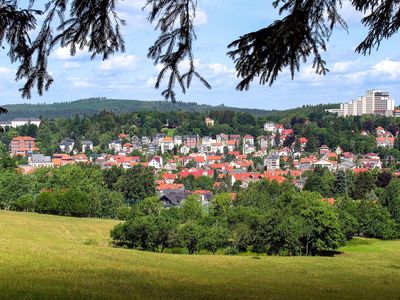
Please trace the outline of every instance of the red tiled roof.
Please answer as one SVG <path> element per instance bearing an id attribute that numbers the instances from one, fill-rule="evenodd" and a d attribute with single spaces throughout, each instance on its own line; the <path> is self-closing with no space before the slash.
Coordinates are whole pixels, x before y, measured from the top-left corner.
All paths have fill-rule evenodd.
<path id="1" fill-rule="evenodd" d="M 308 139 L 304 137 L 300 137 L 302 138 L 299 138 L 299 142 L 304 144 L 308 142 Z"/>
<path id="2" fill-rule="evenodd" d="M 35 141 L 36 139 L 32 137 L 28 136 L 18 136 L 12 139 L 14 141 Z"/>
<path id="3" fill-rule="evenodd" d="M 163 176 L 163 179 L 175 179 L 177 178 L 177 174 L 164 173 L 162 176 Z"/>
<path id="4" fill-rule="evenodd" d="M 193 193 L 198 195 L 202 195 L 211 193 L 211 191 L 207 190 L 194 190 Z"/>
<path id="5" fill-rule="evenodd" d="M 356 168 L 354 169 L 353 170 L 354 174 L 364 173 L 368 171 L 368 169 L 366 168 Z"/>
<path id="6" fill-rule="evenodd" d="M 184 185 L 182 184 L 168 184 L 162 183 L 164 184 L 161 184 L 157 186 L 157 190 L 161 191 L 166 190 L 178 190 L 184 188 Z"/>
<path id="7" fill-rule="evenodd" d="M 335 200 L 334 198 L 323 198 L 322 201 L 325 202 L 326 202 L 332 205 L 334 204 Z"/>
<path id="8" fill-rule="evenodd" d="M 223 156 L 209 156 L 206 158 L 210 161 L 211 160 L 219 160 L 223 159 Z"/>

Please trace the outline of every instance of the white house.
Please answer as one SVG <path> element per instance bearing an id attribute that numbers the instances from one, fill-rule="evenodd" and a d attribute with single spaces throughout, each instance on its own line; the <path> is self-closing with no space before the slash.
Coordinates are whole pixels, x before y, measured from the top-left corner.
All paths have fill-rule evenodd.
<path id="1" fill-rule="evenodd" d="M 53 167 L 53 164 L 50 156 L 45 156 L 42 154 L 32 154 L 29 158 L 29 165 L 35 168 L 44 167 Z"/>
<path id="2" fill-rule="evenodd" d="M 180 148 L 180 153 L 184 155 L 186 155 L 192 150 L 187 146 L 185 145 Z"/>
<path id="3" fill-rule="evenodd" d="M 259 137 L 259 138 L 258 142 L 260 146 L 260 148 L 264 149 L 268 148 L 269 144 L 269 139 L 267 137 L 263 136 Z"/>
<path id="4" fill-rule="evenodd" d="M 242 150 L 243 148 L 243 154 L 247 155 L 248 154 L 254 153 L 256 150 L 254 145 L 246 144 L 244 144 Z"/>
<path id="5" fill-rule="evenodd" d="M 337 166 L 334 162 L 326 160 L 322 160 L 324 159 L 317 161 L 314 165 L 316 166 L 325 167 L 329 169 L 331 171 L 335 171 L 337 167 Z"/>
<path id="6" fill-rule="evenodd" d="M 109 144 L 109 148 L 110 150 L 114 150 L 115 153 L 118 153 L 122 151 L 122 146 L 120 141 L 118 140 L 112 140 Z"/>
<path id="7" fill-rule="evenodd" d="M 161 169 L 163 165 L 163 161 L 162 157 L 158 156 L 153 157 L 148 163 L 148 166 L 151 167 L 152 167 L 158 170 L 159 169 Z"/>
<path id="8" fill-rule="evenodd" d="M 247 144 L 253 146 L 254 144 L 254 137 L 250 135 L 245 135 L 243 138 L 243 144 Z"/>
<path id="9" fill-rule="evenodd" d="M 69 138 L 66 138 L 60 141 L 59 147 L 62 152 L 68 153 L 72 152 L 74 148 L 75 142 L 73 139 Z"/>
<path id="10" fill-rule="evenodd" d="M 264 160 L 264 164 L 267 168 L 268 171 L 272 171 L 279 170 L 280 168 L 280 159 L 279 155 L 274 154 L 269 156 Z"/>
<path id="11" fill-rule="evenodd" d="M 224 150 L 224 144 L 222 143 L 216 142 L 212 144 L 210 150 L 211 152 L 216 153 L 219 151 L 222 154 Z"/>
<path id="12" fill-rule="evenodd" d="M 83 142 L 82 140 L 82 152 L 84 153 L 89 150 L 92 151 L 93 151 L 94 148 L 93 143 L 93 142 L 88 140 L 84 140 Z"/>
<path id="13" fill-rule="evenodd" d="M 172 137 L 166 137 L 160 142 L 161 151 L 163 154 L 167 151 L 171 151 L 173 150 L 175 145 Z"/>
<path id="14" fill-rule="evenodd" d="M 266 122 L 264 125 L 264 131 L 271 132 L 271 133 L 275 133 L 277 128 L 276 127 L 275 123 L 273 122 Z"/>
<path id="15" fill-rule="evenodd" d="M 174 137 L 174 145 L 178 147 L 183 143 L 183 141 L 182 136 L 177 135 L 175 136 Z"/>
<path id="16" fill-rule="evenodd" d="M 209 147 L 213 144 L 211 143 L 217 142 L 211 138 L 213 137 L 207 136 L 206 136 L 202 138 L 201 145 L 203 145 L 207 147 Z"/>
<path id="17" fill-rule="evenodd" d="M 377 137 L 376 139 L 377 145 L 378 147 L 393 148 L 394 146 L 395 138 L 393 137 Z"/>

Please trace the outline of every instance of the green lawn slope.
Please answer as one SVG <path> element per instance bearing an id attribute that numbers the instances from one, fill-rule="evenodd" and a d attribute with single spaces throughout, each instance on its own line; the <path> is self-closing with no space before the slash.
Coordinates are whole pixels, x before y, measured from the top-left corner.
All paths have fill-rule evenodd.
<path id="1" fill-rule="evenodd" d="M 113 221 L 92 219 L 82 219 L 0 211 L 0 298 L 43 299 L 88 298 L 121 299 L 269 299 L 399 299 L 400 291 L 400 241 L 384 241 L 361 239 L 355 239 L 348 245 L 342 249 L 343 253 L 335 257 L 269 257 L 263 256 L 259 259 L 247 256 L 198 255 L 196 256 L 161 254 L 113 248 L 109 246 L 109 230 L 117 223 Z"/>

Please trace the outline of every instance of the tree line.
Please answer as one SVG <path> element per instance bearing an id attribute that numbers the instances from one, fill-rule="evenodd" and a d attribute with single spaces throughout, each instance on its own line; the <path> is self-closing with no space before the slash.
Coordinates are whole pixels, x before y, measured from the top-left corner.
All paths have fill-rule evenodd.
<path id="1" fill-rule="evenodd" d="M 291 183 L 280 184 L 263 180 L 251 184 L 248 188 L 239 192 L 234 200 L 230 193 L 221 193 L 215 196 L 206 210 L 194 196 L 188 197 L 180 207 L 164 209 L 157 198 L 147 198 L 131 209 L 127 221 L 119 224 L 111 231 L 111 236 L 116 246 L 159 252 L 169 249 L 171 251 L 177 247 L 186 248 L 188 254 L 203 253 L 216 253 L 235 254 L 246 252 L 274 255 L 317 255 L 330 254 L 354 236 L 360 236 L 387 239 L 399 238 L 400 221 L 394 212 L 399 210 L 400 198 L 394 189 L 389 189 L 385 198 L 379 200 L 366 197 L 357 201 L 342 193 L 333 204 L 325 201 L 323 195 L 315 191 L 298 191 Z M 400 181 L 396 179 L 391 184 L 400 188 Z"/>
<path id="2" fill-rule="evenodd" d="M 147 197 L 155 194 L 155 177 L 152 170 L 139 165 L 127 170 L 117 168 L 101 170 L 98 166 L 77 164 L 63 166 L 59 168 L 39 168 L 31 174 L 23 174 L 17 169 L 14 161 L 2 158 L 0 162 L 0 209 L 34 212 L 49 214 L 82 217 L 94 217 L 124 219 L 127 211 L 131 205 Z"/>

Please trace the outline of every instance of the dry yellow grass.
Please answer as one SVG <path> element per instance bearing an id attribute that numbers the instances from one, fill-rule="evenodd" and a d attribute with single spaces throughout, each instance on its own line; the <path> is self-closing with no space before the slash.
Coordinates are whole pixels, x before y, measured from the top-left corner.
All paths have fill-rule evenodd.
<path id="1" fill-rule="evenodd" d="M 251 298 L 312 299 L 399 299 L 400 291 L 400 241 L 384 241 L 357 239 L 342 249 L 344 253 L 335 257 L 264 257 L 260 259 L 244 256 L 201 255 L 197 256 L 161 254 L 113 248 L 109 246 L 109 231 L 116 223 L 115 221 L 92 219 L 82 219 L 0 211 L 0 298 L 47 299 L 63 298 L 146 299 L 186 299 L 190 298 L 245 299 Z"/>

